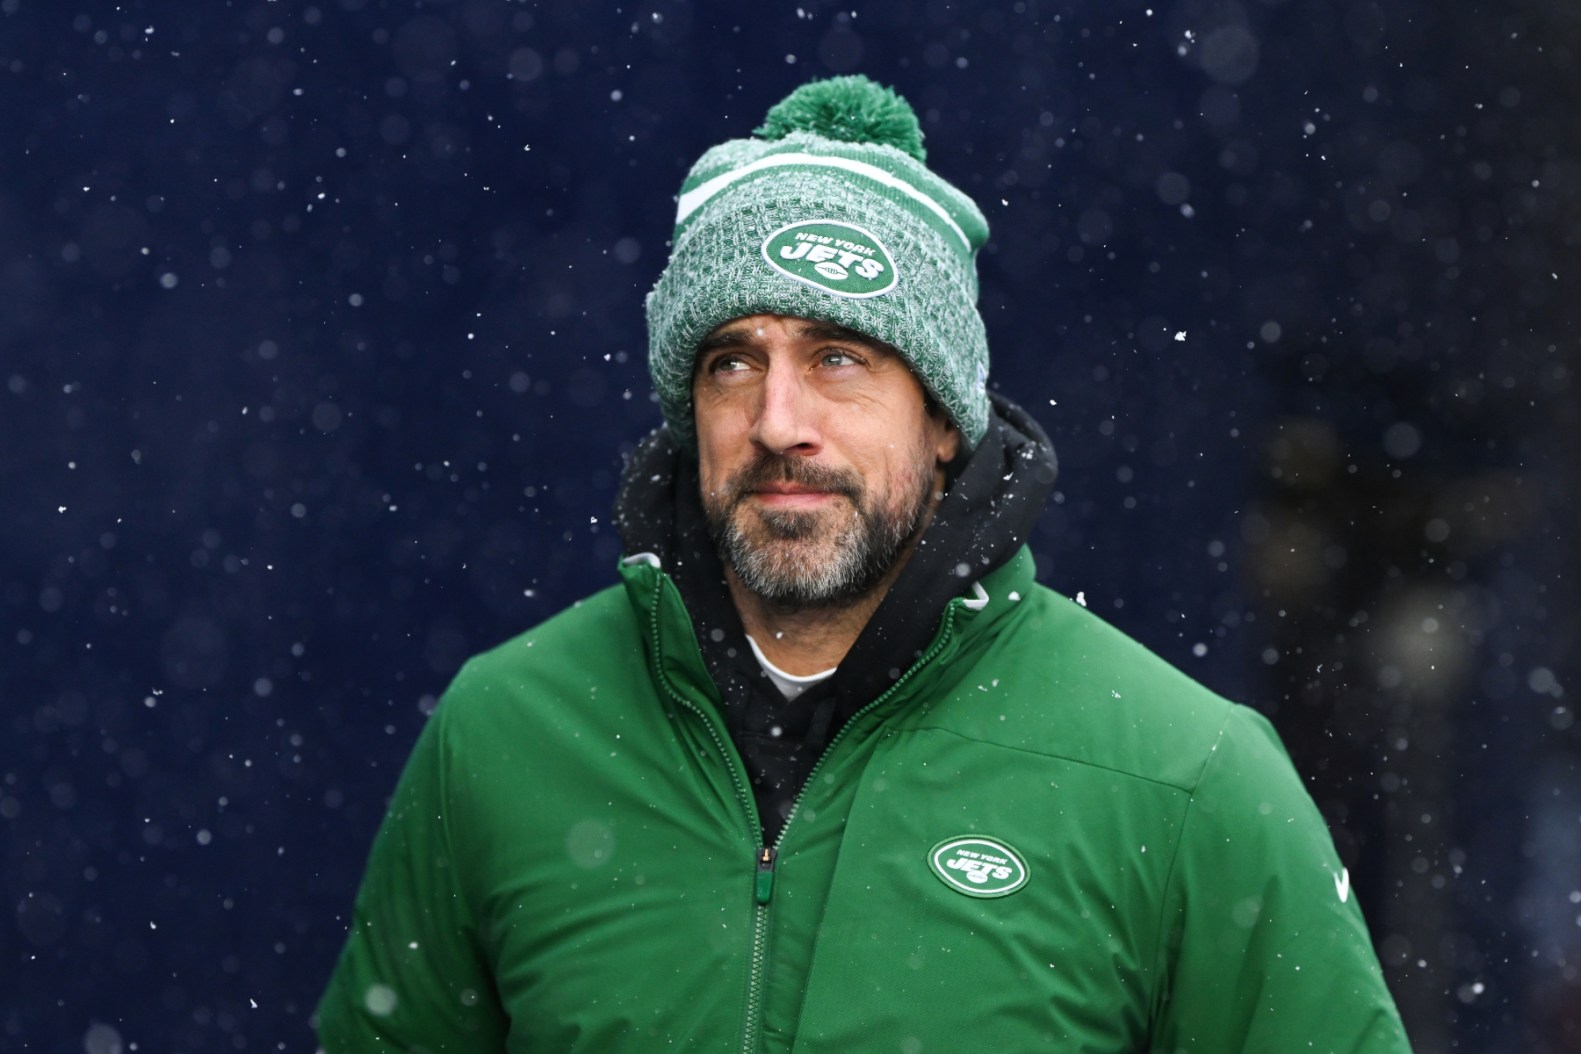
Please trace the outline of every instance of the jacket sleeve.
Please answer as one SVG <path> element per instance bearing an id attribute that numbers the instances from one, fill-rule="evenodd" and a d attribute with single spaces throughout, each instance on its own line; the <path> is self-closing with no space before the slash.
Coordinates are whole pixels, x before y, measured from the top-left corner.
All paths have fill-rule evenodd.
<path id="1" fill-rule="evenodd" d="M 1270 725 L 1252 710 L 1233 707 L 1190 802 L 1166 900 L 1164 985 L 1150 1049 L 1158 1054 L 1221 1054 L 1297 1050 L 1319 1054 L 1409 1054 L 1409 1045 L 1379 967 L 1363 917 L 1324 824 Z"/>
<path id="2" fill-rule="evenodd" d="M 375 1052 L 489 1052 L 502 1050 L 506 1025 L 478 939 L 477 926 L 465 897 L 451 844 L 452 801 L 447 794 L 446 706 L 442 704 L 424 728 L 403 772 L 375 841 L 354 907 L 349 937 L 316 1012 L 320 1048 L 327 1054 L 371 1054 Z"/>

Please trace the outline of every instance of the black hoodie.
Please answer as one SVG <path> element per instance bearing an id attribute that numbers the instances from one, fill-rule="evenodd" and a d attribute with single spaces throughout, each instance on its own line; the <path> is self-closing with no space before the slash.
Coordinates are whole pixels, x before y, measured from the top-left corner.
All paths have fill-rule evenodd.
<path id="1" fill-rule="evenodd" d="M 935 634 L 946 603 L 1009 559 L 1022 546 L 1053 487 L 1057 465 L 1051 443 L 1037 422 L 1007 399 L 991 394 L 993 409 L 987 434 L 967 458 L 955 461 L 946 492 L 908 561 L 832 677 L 788 702 L 754 658 L 728 591 L 722 565 L 703 518 L 696 457 L 678 448 L 663 427 L 644 439 L 627 466 L 614 511 L 627 553 L 653 552 L 675 582 L 692 617 L 700 648 L 721 696 L 726 726 L 748 770 L 767 844 L 773 843 L 798 793 L 828 741 L 851 716 L 880 695 L 918 658 Z"/>

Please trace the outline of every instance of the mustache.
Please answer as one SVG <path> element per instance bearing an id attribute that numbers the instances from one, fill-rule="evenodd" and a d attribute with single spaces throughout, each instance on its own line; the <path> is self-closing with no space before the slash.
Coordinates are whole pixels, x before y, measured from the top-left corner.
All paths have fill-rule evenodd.
<path id="1" fill-rule="evenodd" d="M 726 497 L 731 506 L 740 502 L 750 493 L 772 483 L 789 483 L 815 490 L 841 495 L 858 504 L 863 490 L 859 476 L 852 470 L 821 465 L 799 457 L 788 457 L 763 451 L 726 481 Z"/>

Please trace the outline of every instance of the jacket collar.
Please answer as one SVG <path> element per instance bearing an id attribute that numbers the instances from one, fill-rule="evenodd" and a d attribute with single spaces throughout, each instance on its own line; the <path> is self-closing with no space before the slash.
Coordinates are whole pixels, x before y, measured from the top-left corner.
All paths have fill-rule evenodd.
<path id="1" fill-rule="evenodd" d="M 621 559 L 620 572 L 630 605 L 639 618 L 650 668 L 671 690 L 694 702 L 704 702 L 718 709 L 722 696 L 703 654 L 690 611 L 677 586 L 652 553 L 639 553 Z M 1030 550 L 1022 546 L 1007 561 L 948 601 L 920 654 L 888 680 L 906 682 L 906 695 L 935 680 L 930 674 L 949 664 L 950 659 L 997 634 L 1001 621 L 1013 615 L 1035 585 L 1035 563 Z"/>

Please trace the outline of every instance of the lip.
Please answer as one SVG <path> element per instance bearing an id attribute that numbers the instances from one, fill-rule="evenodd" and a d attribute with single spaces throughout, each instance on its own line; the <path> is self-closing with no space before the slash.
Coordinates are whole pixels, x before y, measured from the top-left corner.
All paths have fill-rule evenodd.
<path id="1" fill-rule="evenodd" d="M 832 492 L 787 486 L 789 487 L 768 487 L 752 491 L 750 496 L 763 504 L 779 508 L 796 508 L 816 506 L 830 500 L 835 496 Z"/>

